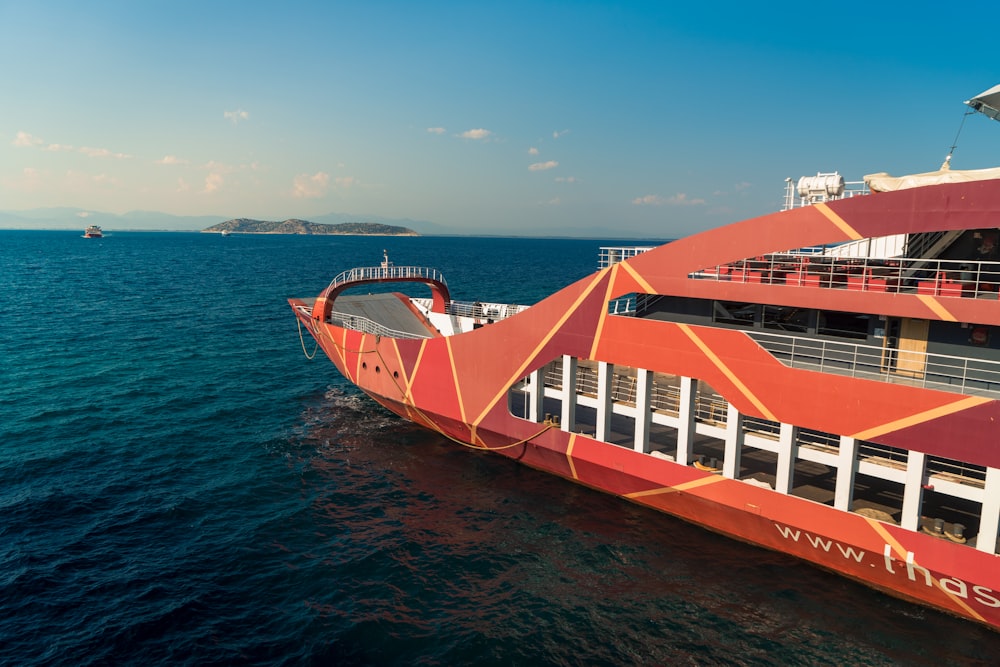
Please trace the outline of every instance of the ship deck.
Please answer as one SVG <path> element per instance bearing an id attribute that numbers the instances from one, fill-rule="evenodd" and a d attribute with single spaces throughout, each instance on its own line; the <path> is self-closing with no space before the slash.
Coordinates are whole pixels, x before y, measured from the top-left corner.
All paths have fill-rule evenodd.
<path id="1" fill-rule="evenodd" d="M 432 326 L 419 316 L 397 295 L 390 293 L 378 293 L 363 295 L 339 295 L 334 303 L 335 319 L 342 320 L 348 328 L 364 330 L 363 321 L 375 323 L 381 328 L 391 331 L 396 334 L 403 333 L 407 337 L 428 338 L 439 334 Z"/>
<path id="2" fill-rule="evenodd" d="M 855 512 L 875 511 L 878 519 L 899 525 L 902 518 L 902 486 L 885 479 L 859 473 L 850 508 Z M 973 534 L 965 543 L 970 547 L 976 547 L 980 505 L 972 501 L 934 492 L 932 487 L 925 491 L 920 521 L 921 529 L 932 533 L 933 517 L 946 515 L 962 522 Z M 810 461 L 799 461 L 796 465 L 791 495 L 833 507 L 836 493 L 836 468 Z M 776 453 L 744 446 L 736 479 L 764 484 L 773 489 L 776 482 Z M 708 465 L 721 467 L 725 454 L 725 443 L 718 438 L 696 434 L 693 444 L 694 457 Z M 650 453 L 672 459 L 676 446 L 676 429 L 655 422 L 650 424 Z M 635 438 L 634 419 L 613 413 L 606 443 L 632 450 Z M 578 404 L 574 426 L 579 432 L 590 434 L 596 427 L 596 412 Z M 558 415 L 561 411 L 561 401 L 547 396 L 542 403 L 547 414 Z M 509 407 L 515 416 L 527 418 L 523 401 L 512 400 Z M 805 447 L 823 448 L 817 443 Z"/>

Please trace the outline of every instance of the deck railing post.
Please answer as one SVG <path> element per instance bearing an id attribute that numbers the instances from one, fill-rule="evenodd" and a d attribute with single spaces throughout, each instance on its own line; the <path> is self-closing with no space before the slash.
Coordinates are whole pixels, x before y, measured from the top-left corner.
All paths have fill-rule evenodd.
<path id="1" fill-rule="evenodd" d="M 835 488 L 835 508 L 844 511 L 850 511 L 853 499 L 854 482 L 858 467 L 857 452 L 858 447 L 856 439 L 848 436 L 841 436 L 839 445 L 837 474 Z"/>
<path id="2" fill-rule="evenodd" d="M 744 429 L 744 415 L 730 402 L 727 406 L 727 411 L 723 468 L 723 476 L 732 479 L 738 479 L 741 467 L 741 454 L 745 436 Z"/>
<path id="3" fill-rule="evenodd" d="M 685 466 L 690 462 L 693 443 L 696 433 L 698 380 L 683 375 L 680 379 L 680 393 L 678 407 L 677 449 L 675 459 L 678 464 Z"/>
<path id="4" fill-rule="evenodd" d="M 979 532 L 977 539 L 976 548 L 981 551 L 992 554 L 997 552 L 997 546 L 998 530 L 1000 530 L 1000 468 L 987 467 L 986 474 Z"/>
<path id="5" fill-rule="evenodd" d="M 778 454 L 775 484 L 775 490 L 786 495 L 791 492 L 794 482 L 794 470 L 795 462 L 798 456 L 798 441 L 799 427 L 782 422 L 780 426 L 778 446 Z"/>

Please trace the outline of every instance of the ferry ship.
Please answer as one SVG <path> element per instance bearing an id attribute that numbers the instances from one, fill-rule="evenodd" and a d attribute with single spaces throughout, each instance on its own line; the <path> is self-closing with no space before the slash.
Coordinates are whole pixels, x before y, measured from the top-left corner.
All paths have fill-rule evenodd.
<path id="1" fill-rule="evenodd" d="M 83 237 L 86 238 L 103 238 L 103 233 L 101 227 L 96 225 L 91 225 L 86 228 Z"/>
<path id="2" fill-rule="evenodd" d="M 344 376 L 388 410 L 461 444 L 503 456 L 758 546 L 784 552 L 901 598 L 1000 629 L 1000 299 L 1000 170 L 956 171 L 946 161 L 940 171 L 900 178 L 878 173 L 853 184 L 834 172 L 787 181 L 785 209 L 655 247 L 603 247 L 598 271 L 531 306 L 452 300 L 444 277 L 436 269 L 394 265 L 385 254 L 380 265 L 345 270 L 314 298 L 289 298 L 301 330 L 307 331 Z M 998 117 L 1000 85 L 967 102 L 974 110 Z M 422 297 L 402 292 L 352 293 L 381 282 L 390 289 L 419 287 Z"/>

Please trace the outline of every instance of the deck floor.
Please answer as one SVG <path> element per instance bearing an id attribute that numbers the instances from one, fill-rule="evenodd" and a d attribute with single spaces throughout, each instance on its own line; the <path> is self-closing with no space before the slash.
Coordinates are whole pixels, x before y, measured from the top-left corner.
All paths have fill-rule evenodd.
<path id="1" fill-rule="evenodd" d="M 428 337 L 434 334 L 427 324 L 403 303 L 396 295 L 389 293 L 379 293 L 366 295 L 341 295 L 337 297 L 333 307 L 334 311 L 345 315 L 363 317 L 391 330 L 405 333 L 420 337 Z"/>

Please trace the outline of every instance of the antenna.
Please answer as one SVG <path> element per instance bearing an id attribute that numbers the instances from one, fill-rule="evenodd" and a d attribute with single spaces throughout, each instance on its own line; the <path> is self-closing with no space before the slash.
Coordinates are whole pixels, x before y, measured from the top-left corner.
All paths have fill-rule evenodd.
<path id="1" fill-rule="evenodd" d="M 965 121 L 967 117 L 976 112 L 974 110 L 964 112 L 961 123 L 955 138 L 942 166 L 942 169 L 948 169 L 950 166 L 950 161 L 955 149 L 956 149 L 959 137 L 964 126 Z"/>

